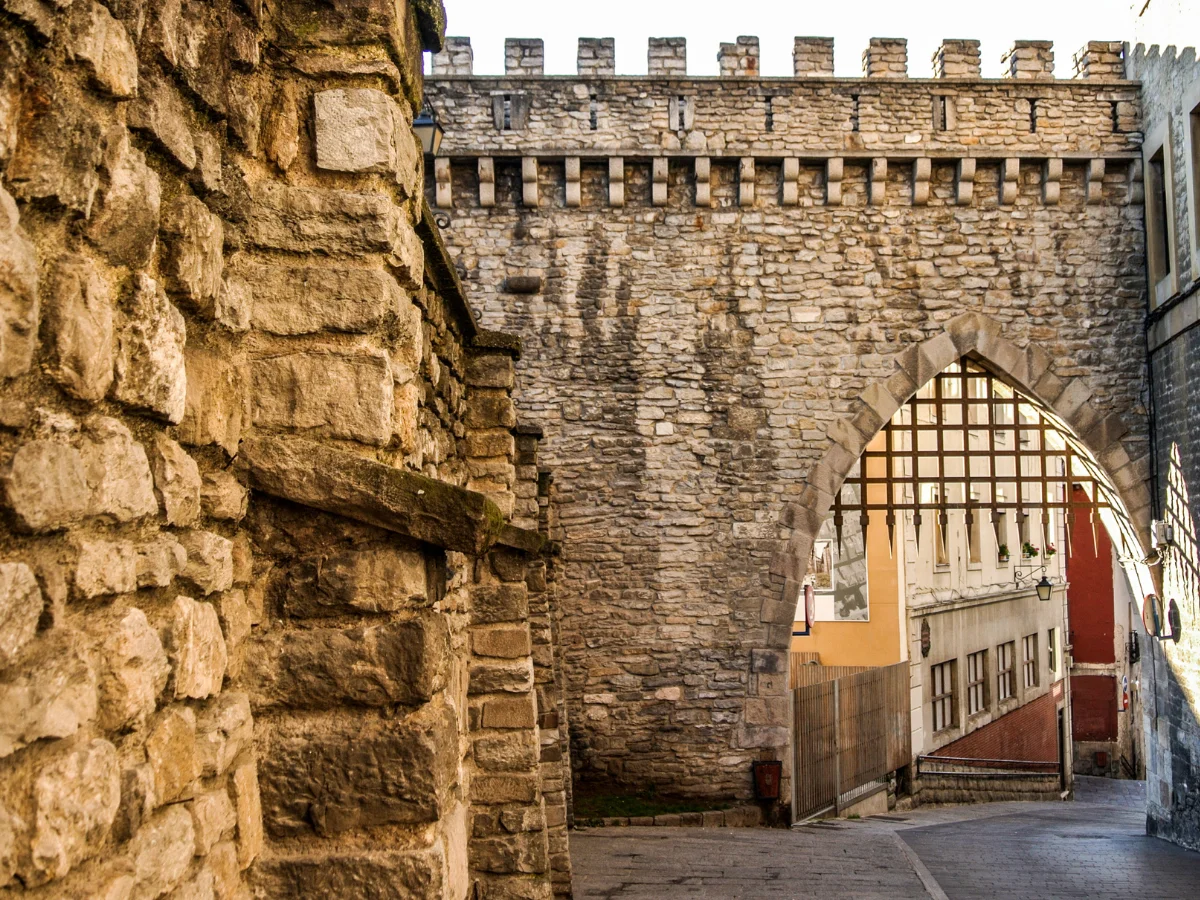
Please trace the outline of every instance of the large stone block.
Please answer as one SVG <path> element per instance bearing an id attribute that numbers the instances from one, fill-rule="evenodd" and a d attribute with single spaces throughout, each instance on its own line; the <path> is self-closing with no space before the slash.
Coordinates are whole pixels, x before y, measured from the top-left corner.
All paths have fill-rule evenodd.
<path id="1" fill-rule="evenodd" d="M 228 660 L 227 671 L 231 678 L 236 678 L 241 673 L 246 647 L 246 642 L 251 633 L 252 617 L 243 589 L 233 589 L 221 593 L 217 599 L 218 612 L 225 639 Z"/>
<path id="2" fill-rule="evenodd" d="M 155 485 L 168 525 L 187 526 L 194 524 L 200 513 L 200 498 L 201 482 L 198 465 L 178 443 L 160 432 L 155 437 L 155 448 L 153 470 Z"/>
<path id="3" fill-rule="evenodd" d="M 0 186 L 0 378 L 12 378 L 29 370 L 37 337 L 39 315 L 37 262 L 33 245 L 19 225 L 17 207 L 12 197 Z"/>
<path id="4" fill-rule="evenodd" d="M 19 526 L 27 531 L 45 532 L 63 529 L 75 523 L 87 514 L 90 495 L 83 458 L 77 449 L 65 443 L 49 440 L 32 440 L 18 448 L 4 483 L 7 502 Z"/>
<path id="5" fill-rule="evenodd" d="M 205 778 L 224 774 L 244 749 L 250 746 L 253 736 L 253 723 L 249 701 L 245 693 L 228 693 L 214 699 L 199 709 L 197 717 L 197 754 Z"/>
<path id="6" fill-rule="evenodd" d="M 167 708 L 157 716 L 146 739 L 146 757 L 152 771 L 154 780 L 154 795 L 158 804 L 166 804 L 191 797 L 197 780 L 201 773 L 201 766 L 196 753 L 196 720 L 194 712 L 180 703 Z"/>
<path id="7" fill-rule="evenodd" d="M 431 613 L 412 619 L 375 626 L 346 629 L 320 628 L 266 636 L 248 651 L 243 679 L 257 704 L 315 708 L 335 708 L 348 705 L 386 707 L 398 704 L 413 705 L 427 702 L 443 685 L 450 638 L 446 623 L 439 614 Z"/>
<path id="8" fill-rule="evenodd" d="M 316 160 L 318 168 L 334 171 L 390 173 L 396 170 L 396 141 L 395 102 L 384 92 L 367 88 L 350 88 L 319 91 L 313 95 Z"/>
<path id="9" fill-rule="evenodd" d="M 262 852 L 264 832 L 264 821 L 257 767 L 253 761 L 240 764 L 233 772 L 232 781 L 237 814 L 237 860 L 239 869 L 246 870 Z"/>
<path id="10" fill-rule="evenodd" d="M 198 602 L 180 595 L 175 601 L 166 640 L 174 672 L 174 695 L 178 698 L 201 699 L 220 692 L 227 663 L 226 650 L 217 612 L 211 604 Z"/>
<path id="11" fill-rule="evenodd" d="M 202 530 L 191 530 L 179 533 L 179 540 L 187 552 L 188 557 L 183 576 L 206 594 L 229 590 L 233 583 L 232 542 L 220 535 Z"/>
<path id="12" fill-rule="evenodd" d="M 192 818 L 183 805 L 175 804 L 168 807 L 143 826 L 131 842 L 128 851 L 134 865 L 136 882 L 130 900 L 152 900 L 168 892 L 182 881 L 194 856 L 195 840 Z"/>
<path id="13" fill-rule="evenodd" d="M 123 23 L 113 17 L 106 7 L 91 0 L 83 0 L 71 6 L 65 24 L 67 53 L 72 57 L 85 62 L 94 81 L 109 94 L 121 100 L 136 96 L 138 85 L 138 64 L 136 48 Z"/>
<path id="14" fill-rule="evenodd" d="M 123 306 L 124 314 L 117 359 L 115 398 L 124 403 L 160 416 L 174 425 L 183 419 L 187 389 L 183 350 L 186 340 L 186 330 L 183 317 L 154 280 L 143 274 L 137 274 L 133 289 Z"/>
<path id="15" fill-rule="evenodd" d="M 8 668 L 16 659 L 35 634 L 44 606 L 42 594 L 32 570 L 23 562 L 5 562 L 0 564 L 0 671 Z"/>
<path id="16" fill-rule="evenodd" d="M 524 622 L 529 616 L 528 589 L 522 584 L 475 585 L 471 591 L 471 624 L 487 624 L 513 622 Z"/>
<path id="17" fill-rule="evenodd" d="M 176 198 L 164 211 L 163 226 L 168 252 L 165 269 L 167 288 L 182 297 L 191 308 L 210 317 L 222 285 L 224 232 L 222 220 L 201 201 L 187 193 Z"/>
<path id="18" fill-rule="evenodd" d="M 159 507 L 153 491 L 153 481 L 146 451 L 133 437 L 128 428 L 118 420 L 107 417 L 96 417 L 88 421 L 80 452 L 89 490 L 88 511 L 90 515 L 121 523 L 133 521 L 156 513 Z"/>
<path id="19" fill-rule="evenodd" d="M 227 471 L 220 470 L 205 473 L 200 491 L 201 504 L 204 514 L 213 518 L 238 522 L 245 516 L 248 506 L 248 493 L 235 476 Z"/>
<path id="20" fill-rule="evenodd" d="M 391 851 L 294 858 L 275 856 L 259 865 L 255 873 L 255 884 L 264 888 L 267 896 L 282 897 L 300 896 L 329 897 L 363 896 L 378 900 L 409 900 L 456 896 L 444 892 L 443 874 L 445 865 L 440 848 L 402 852 Z"/>
<path id="21" fill-rule="evenodd" d="M 368 332 L 377 328 L 384 319 L 406 301 L 395 281 L 387 272 L 379 269 L 246 265 L 238 268 L 239 275 L 252 285 L 254 295 L 252 321 L 255 327 L 277 334 L 288 335 L 307 334 L 321 331 Z"/>
<path id="22" fill-rule="evenodd" d="M 11 672 L 0 684 L 0 758 L 9 756 L 20 749 L 41 739 L 70 737 L 91 721 L 97 712 L 97 692 L 96 675 L 89 659 L 82 649 L 83 634 L 61 632 L 43 641 L 36 666 L 18 674 Z"/>
<path id="23" fill-rule="evenodd" d="M 182 572 L 187 562 L 187 552 L 179 542 L 167 534 L 161 534 L 138 547 L 137 578 L 139 587 L 168 587 L 176 576 Z"/>
<path id="24" fill-rule="evenodd" d="M 254 360 L 251 364 L 250 375 L 254 423 L 260 426 L 301 430 L 319 429 L 331 435 L 377 445 L 385 445 L 391 439 L 392 379 L 386 354 L 365 352 L 360 354 L 297 353 Z"/>
<path id="25" fill-rule="evenodd" d="M 246 226 L 246 236 L 253 244 L 265 248 L 297 252 L 364 253 L 391 253 L 399 240 L 399 232 L 405 229 L 403 210 L 384 195 L 309 188 L 264 181 L 252 187 L 252 203 Z"/>
<path id="26" fill-rule="evenodd" d="M 247 422 L 244 382 L 241 371 L 230 362 L 213 352 L 202 348 L 189 348 L 186 353 L 186 413 L 178 431 L 179 439 L 184 443 L 199 446 L 215 443 L 231 456 L 237 456 L 242 430 Z"/>
<path id="27" fill-rule="evenodd" d="M 197 164 L 197 154 L 184 103 L 177 90 L 168 80 L 160 76 L 153 76 L 142 79 L 139 99 L 130 104 L 128 110 L 128 123 L 130 127 L 148 132 L 185 170 L 190 170 Z"/>
<path id="28" fill-rule="evenodd" d="M 289 573 L 287 588 L 283 595 L 283 608 L 290 616 L 315 617 L 335 615 L 346 612 L 382 613 L 424 604 L 427 593 L 426 557 L 419 550 L 399 547 L 373 547 L 343 551 L 328 556 L 298 561 Z"/>
<path id="29" fill-rule="evenodd" d="M 237 825 L 236 810 L 227 790 L 223 786 L 218 789 L 197 794 L 189 805 L 193 820 L 195 839 L 195 851 L 198 856 L 206 856 L 215 844 L 232 834 Z"/>
<path id="30" fill-rule="evenodd" d="M 93 262 L 83 255 L 69 255 L 60 260 L 53 269 L 47 292 L 44 325 L 46 337 L 46 371 L 69 394 L 79 399 L 95 402 L 103 398 L 112 384 L 114 373 L 114 311 L 108 287 Z"/>
<path id="31" fill-rule="evenodd" d="M 264 815 L 268 832 L 279 838 L 313 832 L 323 835 L 390 824 L 427 824 L 437 821 L 447 809 L 456 775 L 457 731 L 453 714 L 448 708 L 428 709 L 404 719 L 383 720 L 375 718 L 316 729 L 306 722 L 279 722 L 269 735 L 267 752 L 263 752 L 261 773 Z"/>
<path id="32" fill-rule="evenodd" d="M 8 187 L 16 197 L 24 200 L 54 199 L 68 209 L 87 217 L 91 212 L 95 196 L 100 184 L 99 166 L 103 158 L 105 122 L 109 116 L 107 106 L 86 95 L 69 95 L 60 87 L 43 80 L 36 83 L 36 89 L 45 92 L 46 101 L 33 108 L 25 107 L 20 120 L 20 136 L 5 172 Z"/>
<path id="33" fill-rule="evenodd" d="M 154 710 L 170 674 L 170 666 L 159 636 L 140 609 L 133 608 L 127 611 L 100 645 L 100 698 L 99 719 L 101 726 L 109 730 L 120 730 L 130 727 L 140 727 Z"/>
<path id="34" fill-rule="evenodd" d="M 134 544 L 129 541 L 94 541 L 85 539 L 80 541 L 78 558 L 75 573 L 75 591 L 78 596 L 88 599 L 100 596 L 134 592 L 137 588 L 137 567 L 138 555 Z"/>

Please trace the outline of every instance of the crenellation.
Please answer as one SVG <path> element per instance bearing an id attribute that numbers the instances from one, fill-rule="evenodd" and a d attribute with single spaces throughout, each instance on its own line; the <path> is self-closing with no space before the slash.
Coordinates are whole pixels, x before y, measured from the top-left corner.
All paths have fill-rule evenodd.
<path id="1" fill-rule="evenodd" d="M 820 37 L 798 36 L 794 38 L 793 59 L 793 71 L 795 77 L 834 77 L 834 39 L 830 37 Z"/>
<path id="2" fill-rule="evenodd" d="M 687 77 L 687 45 L 686 38 L 678 37 L 668 37 L 666 38 L 650 38 L 648 44 L 648 75 L 652 77 Z"/>
<path id="3" fill-rule="evenodd" d="M 433 77 L 444 76 L 469 76 L 473 74 L 473 51 L 470 38 L 459 36 L 446 36 L 442 50 L 431 55 L 431 69 Z"/>
<path id="4" fill-rule="evenodd" d="M 581 76 L 615 76 L 615 38 L 585 38 L 581 37 L 578 41 L 577 62 L 577 74 Z"/>
<path id="5" fill-rule="evenodd" d="M 869 46 L 862 54 L 862 66 L 864 75 L 868 78 L 907 78 L 907 40 L 894 38 L 871 38 Z"/>
<path id="6" fill-rule="evenodd" d="M 1089 79 L 1122 79 L 1126 78 L 1124 52 L 1125 45 L 1121 42 L 1103 41 L 1090 41 L 1074 55 L 1073 60 L 1074 77 Z"/>
<path id="7" fill-rule="evenodd" d="M 934 78 L 979 78 L 982 74 L 980 44 L 979 40 L 944 39 L 932 57 L 933 72 Z"/>
<path id="8" fill-rule="evenodd" d="M 759 39 L 754 36 L 739 36 L 734 43 L 721 43 L 717 57 L 721 77 L 757 77 L 760 73 L 760 48 Z"/>
<path id="9" fill-rule="evenodd" d="M 1053 41 L 1029 41 L 1015 41 L 1013 45 L 1001 59 L 1004 77 L 1023 80 L 1054 80 L 1054 62 Z"/>
<path id="10" fill-rule="evenodd" d="M 542 39 L 505 38 L 505 74 L 512 76 L 540 76 L 544 74 L 544 43 Z"/>

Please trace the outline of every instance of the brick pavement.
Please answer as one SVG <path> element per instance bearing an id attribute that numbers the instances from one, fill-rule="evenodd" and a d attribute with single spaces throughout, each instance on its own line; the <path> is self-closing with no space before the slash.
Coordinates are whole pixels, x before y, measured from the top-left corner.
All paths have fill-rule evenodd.
<path id="1" fill-rule="evenodd" d="M 894 898 L 898 900 L 1034 900 L 1053 898 L 1169 900 L 1198 897 L 1200 855 L 1145 836 L 1140 784 L 1087 779 L 1078 782 L 1079 803 L 1002 803 L 965 807 L 925 808 L 896 815 L 797 827 L 789 830 L 744 829 L 611 828 L 574 832 L 572 845 L 577 900 L 678 900 L 703 897 L 718 900 L 783 900 L 790 898 Z"/>

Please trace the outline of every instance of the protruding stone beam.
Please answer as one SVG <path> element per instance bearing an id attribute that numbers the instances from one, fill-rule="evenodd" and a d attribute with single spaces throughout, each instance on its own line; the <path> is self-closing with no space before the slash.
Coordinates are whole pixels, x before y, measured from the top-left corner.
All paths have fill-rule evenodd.
<path id="1" fill-rule="evenodd" d="M 1052 158 L 1045 161 L 1043 173 L 1043 204 L 1050 206 L 1059 204 L 1061 195 L 1061 181 L 1063 169 L 1063 160 L 1058 158 Z"/>
<path id="2" fill-rule="evenodd" d="M 1143 162 L 1140 158 L 1130 161 L 1128 176 L 1128 204 L 1139 205 L 1145 202 L 1144 186 L 1144 175 Z"/>
<path id="3" fill-rule="evenodd" d="M 1000 203 L 1004 205 L 1010 205 L 1014 203 L 1018 195 L 1019 190 L 1020 162 L 1018 158 L 1008 158 L 1003 160 L 1001 167 Z"/>
<path id="4" fill-rule="evenodd" d="M 875 158 L 870 161 L 868 196 L 868 202 L 872 205 L 883 205 L 886 201 L 886 189 L 888 165 L 886 158 Z"/>
<path id="5" fill-rule="evenodd" d="M 1016 79 L 1053 80 L 1054 59 L 1053 42 L 1047 41 L 1016 41 L 1002 58 L 1003 77 Z"/>
<path id="6" fill-rule="evenodd" d="M 657 207 L 667 206 L 668 175 L 668 159 L 664 157 L 659 157 L 652 160 L 652 204 Z"/>
<path id="7" fill-rule="evenodd" d="M 794 38 L 793 60 L 794 76 L 799 77 L 832 77 L 834 73 L 834 39 L 830 37 L 817 37 L 799 36 Z"/>
<path id="8" fill-rule="evenodd" d="M 907 78 L 907 43 L 906 39 L 884 38 L 871 38 L 869 46 L 862 54 L 863 73 L 869 78 Z"/>
<path id="9" fill-rule="evenodd" d="M 945 39 L 941 44 L 932 59 L 934 78 L 981 78 L 981 63 L 980 42 L 976 40 Z"/>
<path id="10" fill-rule="evenodd" d="M 495 206 L 495 185 L 494 162 L 493 158 L 487 157 L 480 157 L 478 163 L 479 199 L 481 208 L 491 208 Z"/>
<path id="11" fill-rule="evenodd" d="M 930 193 L 931 169 L 931 160 L 927 158 L 918 158 L 913 161 L 913 176 L 912 201 L 914 206 L 922 206 L 928 204 Z"/>
<path id="12" fill-rule="evenodd" d="M 433 76 L 463 75 L 468 76 L 473 75 L 473 51 L 469 37 L 455 37 L 447 36 L 442 51 L 431 55 L 431 68 Z"/>
<path id="13" fill-rule="evenodd" d="M 624 159 L 620 157 L 611 157 L 608 165 L 609 175 L 609 204 L 613 207 L 624 207 L 625 201 Z"/>
<path id="14" fill-rule="evenodd" d="M 577 208 L 581 206 L 581 161 L 579 157 L 567 157 L 565 161 L 565 179 L 566 183 L 565 202 L 568 208 Z"/>
<path id="15" fill-rule="evenodd" d="M 796 206 L 799 201 L 799 181 L 800 163 L 798 158 L 789 157 L 782 160 L 782 206 Z"/>
<path id="16" fill-rule="evenodd" d="M 577 73 L 581 76 L 610 76 L 615 75 L 615 40 L 611 38 L 579 38 L 577 54 Z"/>
<path id="17" fill-rule="evenodd" d="M 696 201 L 697 207 L 711 207 L 712 203 L 711 184 L 711 160 L 706 157 L 697 157 L 695 161 Z"/>
<path id="18" fill-rule="evenodd" d="M 1103 197 L 1103 181 L 1105 173 L 1105 160 L 1101 159 L 1089 160 L 1086 172 L 1086 204 L 1091 205 L 1101 204 Z"/>
<path id="19" fill-rule="evenodd" d="M 842 183 L 844 172 L 844 160 L 840 158 L 831 158 L 826 161 L 826 204 L 830 206 L 840 206 L 842 202 Z"/>
<path id="20" fill-rule="evenodd" d="M 976 171 L 976 160 L 972 158 L 964 158 L 958 161 L 956 179 L 956 192 L 955 201 L 957 205 L 969 206 L 973 198 L 974 179 Z"/>
<path id="21" fill-rule="evenodd" d="M 506 38 L 505 43 L 505 75 L 520 76 L 540 76 L 544 74 L 544 42 L 540 39 L 528 39 Z"/>
<path id="22" fill-rule="evenodd" d="M 522 162 L 522 201 L 525 206 L 535 208 L 539 206 L 538 164 L 536 157 L 523 157 Z"/>
<path id="23" fill-rule="evenodd" d="M 434 159 L 435 205 L 440 208 L 446 208 L 452 206 L 451 162 L 449 158 L 442 157 Z"/>
<path id="24" fill-rule="evenodd" d="M 1125 79 L 1124 43 L 1120 42 L 1090 41 L 1073 56 L 1074 77 L 1086 79 Z"/>
<path id="25" fill-rule="evenodd" d="M 755 77 L 759 75 L 760 48 L 758 36 L 739 36 L 734 43 L 721 43 L 718 54 L 719 71 L 722 77 Z"/>
<path id="26" fill-rule="evenodd" d="M 739 164 L 739 206 L 753 206 L 755 201 L 756 179 L 755 161 L 753 157 L 742 157 Z"/>
<path id="27" fill-rule="evenodd" d="M 650 38 L 648 46 L 648 75 L 660 77 L 685 77 L 687 72 L 686 57 L 686 39 L 681 37 L 670 38 Z"/>

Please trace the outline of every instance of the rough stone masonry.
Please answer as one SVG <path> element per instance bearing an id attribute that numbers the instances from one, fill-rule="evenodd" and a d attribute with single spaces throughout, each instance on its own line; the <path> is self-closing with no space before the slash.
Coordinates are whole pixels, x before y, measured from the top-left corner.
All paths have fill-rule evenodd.
<path id="1" fill-rule="evenodd" d="M 559 663 L 553 643 L 557 598 L 550 546 L 549 473 L 538 468 L 538 429 L 520 424 L 512 398 L 520 341 L 478 328 L 422 196 L 423 156 L 411 126 L 422 97 L 421 52 L 442 48 L 445 15 L 439 0 L 154 0 L 0 0 L 0 894 L 44 898 L 223 900 L 236 897 L 543 898 L 571 891 L 566 839 L 569 782 Z"/>
<path id="2" fill-rule="evenodd" d="M 758 39 L 744 36 L 719 48 L 720 78 L 689 78 L 683 39 L 651 39 L 648 77 L 616 76 L 612 40 L 580 39 L 578 75 L 545 76 L 540 40 L 509 40 L 503 77 L 473 75 L 469 40 L 452 37 L 433 59 L 426 95 L 446 130 L 441 156 L 426 177 L 427 197 L 447 215 L 446 243 L 488 326 L 520 334 L 526 355 L 517 383 L 520 408 L 544 430 L 563 542 L 559 590 L 572 755 L 578 776 L 715 799 L 750 797 L 752 760 L 788 758 L 787 653 L 796 600 L 814 536 L 840 483 L 870 438 L 915 389 L 967 353 L 1038 397 L 1078 434 L 1125 499 L 1132 541 L 1145 536 L 1150 515 L 1142 321 L 1145 305 L 1138 85 L 1124 78 L 1122 44 L 1092 42 L 1076 57 L 1076 78 L 1056 78 L 1051 44 L 1019 41 L 1003 58 L 1004 78 L 982 78 L 978 41 L 945 41 L 933 58 L 933 78 L 910 78 L 905 41 L 875 38 L 863 56 L 864 78 L 834 78 L 832 40 L 797 37 L 793 78 L 760 78 Z"/>

